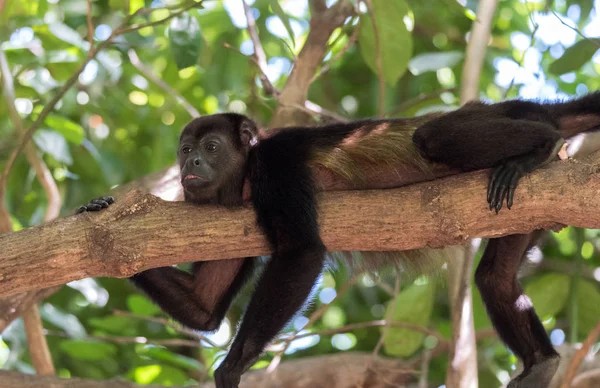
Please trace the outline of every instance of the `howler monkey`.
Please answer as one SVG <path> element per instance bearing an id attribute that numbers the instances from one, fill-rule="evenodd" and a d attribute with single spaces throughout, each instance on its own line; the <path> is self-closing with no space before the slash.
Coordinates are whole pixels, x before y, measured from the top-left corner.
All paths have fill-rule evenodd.
<path id="1" fill-rule="evenodd" d="M 246 116 L 230 113 L 210 115 L 192 120 L 181 132 L 178 156 L 185 201 L 238 207 L 244 203 L 246 186 L 260 226 L 272 247 L 272 256 L 258 282 L 228 354 L 215 373 L 217 388 L 237 387 L 241 376 L 257 359 L 265 347 L 303 305 L 324 267 L 326 248 L 320 237 L 315 194 L 319 189 L 315 174 L 327 173 L 363 188 L 371 187 L 363 173 L 366 166 L 391 165 L 399 169 L 427 169 L 439 163 L 464 171 L 492 168 L 486 197 L 490 208 L 499 211 L 505 202 L 510 209 L 518 181 L 525 174 L 562 155 L 566 144 L 561 133 L 571 135 L 600 126 L 600 93 L 594 93 L 569 102 L 543 103 L 516 100 L 492 104 L 475 102 L 448 113 L 438 113 L 412 118 L 361 120 L 315 127 L 292 127 L 274 131 L 274 135 L 259 137 L 256 124 Z M 518 284 L 517 271 L 526 252 L 535 242 L 535 233 L 490 239 L 475 276 L 489 315 L 501 338 L 524 363 L 524 372 L 511 382 L 510 387 L 546 387 L 556 370 L 559 358 L 531 304 Z M 134 275 L 131 280 L 144 291 L 168 314 L 190 328 L 206 331 L 217 329 L 233 298 L 252 272 L 253 259 L 241 259 L 195 262 L 191 274 L 172 267 L 150 269 Z M 81 207 L 79 211 L 98 210 L 109 205 L 110 199 Z"/>

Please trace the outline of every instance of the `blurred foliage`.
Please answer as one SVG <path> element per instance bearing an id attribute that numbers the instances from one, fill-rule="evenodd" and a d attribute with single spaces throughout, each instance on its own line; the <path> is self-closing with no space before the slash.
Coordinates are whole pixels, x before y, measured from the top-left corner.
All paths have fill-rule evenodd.
<path id="1" fill-rule="evenodd" d="M 246 56 L 253 52 L 240 0 L 208 1 L 172 19 L 121 35 L 86 67 L 75 86 L 66 93 L 33 139 L 59 186 L 65 216 L 79 205 L 117 186 L 174 163 L 179 131 L 191 118 L 177 97 L 188 100 L 201 114 L 229 111 L 244 112 L 266 125 L 278 101 L 263 92 L 254 63 Z M 156 318 L 163 314 L 123 279 L 87 279 L 70 283 L 43 303 L 42 313 L 52 356 L 60 375 L 105 379 L 118 376 L 145 384 L 180 385 L 208 379 L 225 352 L 204 342 L 198 347 L 163 345 L 162 341 L 188 337 Z M 598 42 L 581 36 L 600 36 L 598 12 L 592 0 L 531 1 L 503 0 L 499 5 L 481 80 L 481 98 L 493 100 L 514 97 L 567 97 L 600 88 Z M 389 115 L 404 116 L 457 107 L 466 37 L 473 23 L 477 1 L 392 1 L 373 0 L 385 83 L 385 108 Z M 0 18 L 0 41 L 15 79 L 16 107 L 28 127 L 61 86 L 90 52 L 86 0 L 42 0 L 38 1 L 8 1 Z M 533 251 L 531 268 L 521 279 L 556 344 L 581 340 L 600 317 L 599 231 L 566 228 L 559 233 L 547 234 L 541 251 Z M 393 319 L 427 327 L 448 338 L 450 330 L 447 289 L 437 277 L 424 277 L 402 283 L 400 295 L 392 299 L 393 276 L 361 277 L 357 285 L 334 299 L 348 277 L 342 270 L 324 274 L 314 305 L 291 323 L 289 330 L 317 331 L 384 318 L 387 311 Z M 379 102 L 375 36 L 365 4 L 354 2 L 362 12 L 333 34 L 325 61 L 332 67 L 311 86 L 309 100 L 340 115 L 355 118 L 374 116 Z M 268 60 L 268 78 L 281 89 L 306 38 L 311 13 L 306 0 L 254 0 L 251 7 Z M 95 45 L 108 38 L 128 14 L 144 9 L 128 25 L 161 21 L 190 1 L 164 0 L 91 0 Z M 20 155 L 9 177 L 6 200 L 16 230 L 41 223 L 46 206 L 45 194 L 25 158 Z M 286 360 L 349 350 L 373 351 L 383 330 L 379 326 L 335 334 L 307 337 L 294 341 L 286 351 Z M 499 386 L 514 369 L 516 360 L 496 338 L 479 341 L 480 386 Z M 383 355 L 410 358 L 436 346 L 437 338 L 402 328 L 390 328 L 383 337 Z M 17 321 L 0 336 L 0 366 L 7 369 L 32 372 L 21 321 Z M 0 169 L 17 143 L 17 134 L 8 114 L 6 100 L 0 102 Z M 208 337 L 219 345 L 225 345 L 248 299 L 247 292 L 238 299 L 220 330 Z M 444 383 L 447 355 L 433 357 L 428 375 L 431 387 Z M 129 60 L 128 50 L 136 52 L 144 66 L 175 91 L 177 96 L 149 79 Z M 491 327 L 477 290 L 473 291 L 476 330 L 485 330 Z M 331 301 L 330 307 L 312 326 L 304 328 L 313 309 Z M 359 39 L 336 61 L 332 61 L 345 47 L 357 27 Z M 266 366 L 276 353 L 268 352 L 254 367 Z M 134 315 L 114 314 L 115 310 L 127 311 Z M 543 12 L 548 3 L 553 13 Z"/>

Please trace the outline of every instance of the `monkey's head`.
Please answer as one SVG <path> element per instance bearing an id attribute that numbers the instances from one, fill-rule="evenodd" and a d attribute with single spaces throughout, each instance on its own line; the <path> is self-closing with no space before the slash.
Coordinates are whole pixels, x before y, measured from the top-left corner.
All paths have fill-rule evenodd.
<path id="1" fill-rule="evenodd" d="M 181 132 L 178 154 L 178 160 L 181 172 L 181 181 L 186 199 L 195 202 L 208 202 L 231 203 L 241 199 L 241 190 L 246 170 L 246 163 L 250 149 L 257 141 L 257 128 L 255 123 L 244 115 L 229 113 L 206 116 L 194 119 Z"/>

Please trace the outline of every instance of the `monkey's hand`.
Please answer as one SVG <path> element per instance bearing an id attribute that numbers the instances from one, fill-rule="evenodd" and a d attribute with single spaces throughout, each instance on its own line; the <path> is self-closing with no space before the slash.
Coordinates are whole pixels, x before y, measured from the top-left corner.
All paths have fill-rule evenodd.
<path id="1" fill-rule="evenodd" d="M 95 199 L 91 200 L 88 204 L 81 206 L 76 210 L 76 214 L 88 211 L 98 211 L 102 209 L 107 208 L 109 205 L 114 203 L 115 201 L 114 197 L 110 196 L 105 196 Z"/>
<path id="2" fill-rule="evenodd" d="M 498 213 L 502 207 L 504 199 L 506 199 L 507 207 L 509 210 L 513 203 L 514 194 L 519 180 L 525 173 L 523 169 L 518 163 L 512 162 L 508 162 L 495 168 L 490 176 L 488 185 L 487 198 L 490 210 L 495 209 L 496 213 Z"/>

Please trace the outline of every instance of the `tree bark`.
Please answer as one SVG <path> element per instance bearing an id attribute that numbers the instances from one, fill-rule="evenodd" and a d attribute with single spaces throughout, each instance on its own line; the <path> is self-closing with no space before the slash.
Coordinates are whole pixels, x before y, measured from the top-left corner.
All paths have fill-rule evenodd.
<path id="1" fill-rule="evenodd" d="M 320 222 L 323 239 L 329 250 L 401 250 L 462 244 L 469 239 L 524 233 L 537 229 L 555 229 L 567 225 L 591 228 L 600 228 L 600 176 L 597 172 L 600 155 L 599 151 L 585 161 L 572 160 L 556 162 L 527 176 L 520 183 L 512 210 L 503 209 L 498 215 L 488 209 L 486 201 L 487 171 L 478 171 L 397 189 L 329 192 L 320 193 Z M 199 206 L 178 202 L 166 202 L 152 195 L 133 191 L 99 214 L 88 213 L 67 217 L 53 222 L 0 236 L 0 296 L 62 284 L 87 277 L 127 277 L 137 272 L 151 268 L 198 260 L 216 260 L 269 254 L 267 243 L 256 225 L 253 210 L 246 208 L 230 209 L 214 206 Z"/>

